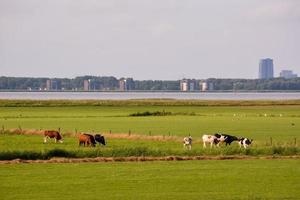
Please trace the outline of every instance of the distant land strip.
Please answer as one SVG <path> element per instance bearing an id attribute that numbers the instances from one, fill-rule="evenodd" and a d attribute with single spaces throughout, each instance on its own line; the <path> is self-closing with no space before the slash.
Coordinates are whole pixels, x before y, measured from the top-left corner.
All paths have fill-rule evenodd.
<path id="1" fill-rule="evenodd" d="M 65 106 L 63 107 L 72 106 L 263 106 L 286 105 L 300 105 L 300 99 L 292 100 L 183 100 L 161 99 L 149 99 L 127 100 L 12 100 L 0 99 L 0 107 L 56 107 Z"/>

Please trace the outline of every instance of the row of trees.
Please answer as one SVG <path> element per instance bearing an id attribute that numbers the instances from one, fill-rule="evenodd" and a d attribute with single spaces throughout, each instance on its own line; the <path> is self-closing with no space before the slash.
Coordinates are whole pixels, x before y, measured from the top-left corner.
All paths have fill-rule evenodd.
<path id="1" fill-rule="evenodd" d="M 212 82 L 214 86 L 214 90 L 300 90 L 300 78 L 287 79 L 281 78 L 273 78 L 275 79 L 270 79 L 266 80 L 262 79 L 207 79 L 207 82 Z"/>
<path id="2" fill-rule="evenodd" d="M 202 82 L 212 83 L 214 90 L 219 91 L 252 90 L 300 90 L 300 78 L 286 79 L 280 78 L 276 78 L 267 80 L 257 79 L 212 79 L 200 80 L 196 80 L 199 84 Z M 89 80 L 90 86 L 90 90 L 119 90 L 119 79 L 112 76 L 105 76 L 101 77 L 93 76 L 82 76 L 71 79 L 65 78 L 60 78 L 50 79 L 58 85 L 57 90 L 83 90 L 84 84 L 84 80 Z M 49 78 L 37 78 L 15 77 L 6 77 L 2 76 L 0 79 L 0 90 L 45 90 L 47 87 L 47 83 L 46 83 Z M 171 81 L 155 80 L 135 80 L 133 90 L 139 90 L 150 91 L 159 90 L 180 91 L 180 80 Z"/>

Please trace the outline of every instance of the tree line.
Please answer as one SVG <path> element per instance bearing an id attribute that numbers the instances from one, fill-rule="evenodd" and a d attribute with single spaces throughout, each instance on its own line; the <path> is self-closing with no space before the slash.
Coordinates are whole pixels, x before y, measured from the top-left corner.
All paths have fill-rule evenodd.
<path id="1" fill-rule="evenodd" d="M 8 77 L 2 76 L 0 79 L 0 90 L 31 90 L 35 91 L 40 90 L 46 90 L 47 86 L 47 80 L 51 80 L 55 85 L 55 90 L 76 91 L 80 91 L 84 89 L 84 81 L 89 79 L 89 90 L 102 91 L 116 91 L 120 90 L 119 79 L 112 76 L 81 76 L 73 78 L 55 78 L 51 79 L 47 78 L 14 77 Z M 266 80 L 260 79 L 219 79 L 212 78 L 208 79 L 195 80 L 200 84 L 205 82 L 213 84 L 213 90 L 218 91 L 232 91 L 255 90 L 259 91 L 266 90 L 300 90 L 300 78 L 285 79 L 283 78 L 275 78 Z M 180 91 L 180 80 L 134 80 L 134 88 L 131 90 L 148 91 L 157 91 L 161 90 L 168 91 Z"/>

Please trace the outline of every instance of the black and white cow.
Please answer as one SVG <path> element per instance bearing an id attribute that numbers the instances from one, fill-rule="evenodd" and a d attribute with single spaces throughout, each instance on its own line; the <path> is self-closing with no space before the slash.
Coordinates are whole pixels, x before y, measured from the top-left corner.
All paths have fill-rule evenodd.
<path id="1" fill-rule="evenodd" d="M 190 136 L 188 137 L 184 137 L 183 142 L 184 149 L 185 148 L 191 150 L 192 146 L 192 137 Z"/>
<path id="2" fill-rule="evenodd" d="M 106 142 L 104 136 L 100 135 L 101 134 L 96 134 L 94 137 L 95 141 L 99 143 L 101 145 L 106 145 Z"/>
<path id="3" fill-rule="evenodd" d="M 241 149 L 242 145 L 245 149 L 252 143 L 253 139 L 243 138 L 239 138 L 239 141 L 238 142 Z"/>
<path id="4" fill-rule="evenodd" d="M 214 135 L 203 135 L 202 138 L 203 143 L 203 147 L 206 148 L 206 143 L 210 143 L 210 145 L 211 149 L 213 145 L 215 145 L 219 146 L 219 144 L 220 142 L 225 140 L 225 137 L 220 135 L 220 137 L 218 137 Z"/>
<path id="5" fill-rule="evenodd" d="M 223 133 L 220 134 L 216 133 L 215 136 L 219 138 L 222 136 L 224 136 L 224 141 L 219 141 L 221 142 L 225 142 L 226 146 L 229 145 L 234 141 L 238 141 L 239 140 L 238 137 L 226 134 L 221 134 Z"/>

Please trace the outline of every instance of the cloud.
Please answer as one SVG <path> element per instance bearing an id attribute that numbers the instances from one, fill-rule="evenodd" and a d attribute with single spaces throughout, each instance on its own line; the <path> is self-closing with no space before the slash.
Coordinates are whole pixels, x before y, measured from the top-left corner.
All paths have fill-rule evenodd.
<path id="1" fill-rule="evenodd" d="M 282 21 L 295 20 L 299 20 L 300 18 L 300 1 L 298 0 L 269 0 L 264 2 L 254 9 L 249 12 L 250 18 L 257 20 L 277 20 Z"/>

